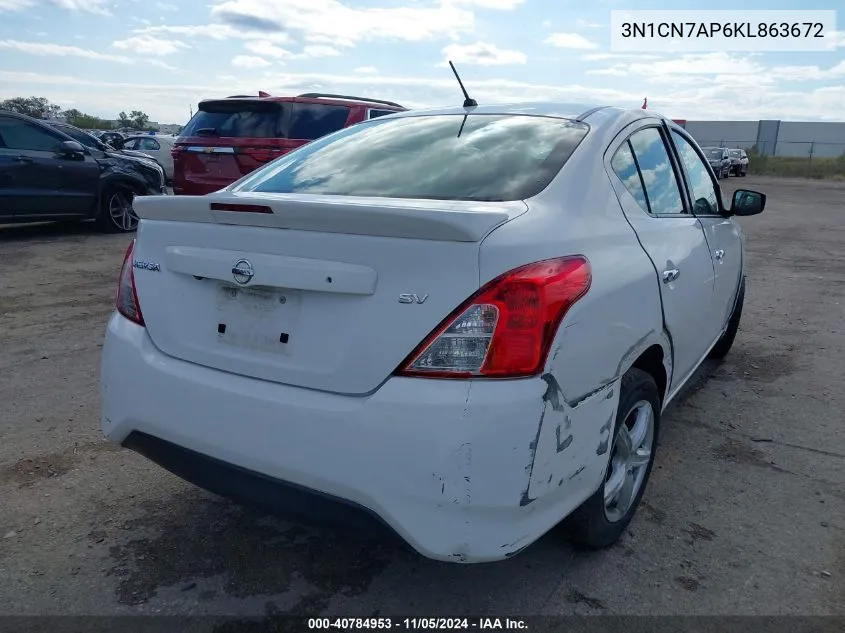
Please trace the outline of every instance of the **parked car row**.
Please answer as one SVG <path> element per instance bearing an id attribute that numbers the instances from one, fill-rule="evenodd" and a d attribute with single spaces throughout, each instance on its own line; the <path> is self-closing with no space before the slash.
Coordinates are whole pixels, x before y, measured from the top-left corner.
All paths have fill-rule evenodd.
<path id="1" fill-rule="evenodd" d="M 134 152 L 115 149 L 83 131 L 62 122 L 39 120 L 17 113 L 0 111 L 0 222 L 31 222 L 61 220 L 93 219 L 101 230 L 112 232 L 134 231 L 139 219 L 133 208 L 134 196 L 167 194 L 165 172 L 154 160 Z"/>
<path id="2" fill-rule="evenodd" d="M 747 176 L 749 160 L 746 151 L 742 149 L 730 149 L 723 147 L 702 147 L 714 172 L 719 179 L 726 178 L 732 175 L 741 176 Z"/>

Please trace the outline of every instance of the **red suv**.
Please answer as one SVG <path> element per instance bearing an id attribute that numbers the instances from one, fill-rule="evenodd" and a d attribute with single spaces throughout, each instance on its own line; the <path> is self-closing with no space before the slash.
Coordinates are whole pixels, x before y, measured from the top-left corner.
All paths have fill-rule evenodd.
<path id="1" fill-rule="evenodd" d="M 262 92 L 257 97 L 241 95 L 200 102 L 197 111 L 178 137 L 171 152 L 174 159 L 173 192 L 177 195 L 204 195 L 225 187 L 266 163 L 311 141 L 358 122 L 406 110 L 402 105 L 387 101 L 351 96 L 315 93 L 302 94 L 296 97 L 274 97 Z"/>

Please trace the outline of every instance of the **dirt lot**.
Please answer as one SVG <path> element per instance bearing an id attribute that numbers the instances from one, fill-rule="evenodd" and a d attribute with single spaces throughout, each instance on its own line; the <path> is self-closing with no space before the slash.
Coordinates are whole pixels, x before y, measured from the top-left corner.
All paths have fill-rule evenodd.
<path id="1" fill-rule="evenodd" d="M 623 542 L 601 554 L 580 554 L 551 534 L 515 558 L 491 565 L 459 566 L 430 562 L 385 543 L 364 543 L 300 527 L 238 507 L 188 485 L 132 453 L 103 443 L 99 429 L 98 375 L 101 340 L 128 236 L 100 236 L 86 226 L 50 225 L 0 228 L 0 539 L 0 613 L 34 614 L 205 613 L 395 614 L 446 615 L 470 612 L 485 614 L 845 614 L 845 394 L 845 184 L 751 178 L 728 180 L 728 190 L 739 184 L 768 192 L 770 205 L 762 216 L 742 220 L 748 242 L 748 290 L 745 315 L 735 348 L 723 365 L 708 364 L 666 414 L 655 470 L 642 507 Z"/>

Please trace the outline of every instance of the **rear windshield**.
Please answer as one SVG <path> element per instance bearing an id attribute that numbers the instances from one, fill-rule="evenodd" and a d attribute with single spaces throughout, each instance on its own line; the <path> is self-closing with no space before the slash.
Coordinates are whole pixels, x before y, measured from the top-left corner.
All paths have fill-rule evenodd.
<path id="1" fill-rule="evenodd" d="M 721 158 L 723 155 L 723 150 L 716 148 L 712 148 L 714 149 L 710 149 L 706 150 L 708 155 L 712 158 Z"/>
<path id="2" fill-rule="evenodd" d="M 285 108 L 281 102 L 265 102 L 222 101 L 218 102 L 204 102 L 199 105 L 200 109 L 184 128 L 181 136 L 237 137 L 248 138 L 286 138 Z"/>
<path id="3" fill-rule="evenodd" d="M 731 156 L 736 157 L 741 157 L 742 153 L 741 150 L 732 150 L 730 153 Z"/>
<path id="4" fill-rule="evenodd" d="M 341 129 L 345 126 L 349 116 L 349 106 L 302 103 L 223 101 L 200 103 L 200 109 L 183 130 L 182 136 L 236 137 L 245 138 L 277 138 L 301 140 L 313 140 Z"/>
<path id="5" fill-rule="evenodd" d="M 300 148 L 251 174 L 232 189 L 241 191 L 452 200 L 497 201 L 519 200 L 533 196 L 546 188 L 590 129 L 586 124 L 553 117 L 517 115 L 454 114 L 413 116 L 390 119 L 376 119 L 350 127 Z"/>

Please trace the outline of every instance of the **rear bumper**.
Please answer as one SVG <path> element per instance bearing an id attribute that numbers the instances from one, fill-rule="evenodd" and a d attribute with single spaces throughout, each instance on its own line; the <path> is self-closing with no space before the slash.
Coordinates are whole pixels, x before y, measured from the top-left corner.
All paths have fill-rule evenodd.
<path id="1" fill-rule="evenodd" d="M 177 475 L 217 494 L 300 519 L 337 523 L 370 533 L 384 524 L 423 556 L 445 561 L 478 562 L 501 560 L 528 546 L 581 504 L 601 484 L 606 461 L 596 453 L 604 424 L 616 401 L 601 391 L 573 409 L 546 411 L 547 383 L 539 378 L 496 383 L 391 378 L 376 393 L 365 397 L 341 396 L 248 378 L 192 364 L 164 355 L 154 345 L 145 330 L 116 314 L 109 320 L 102 358 L 102 429 L 109 440 L 140 452 Z M 579 434 L 564 453 L 554 452 L 554 424 L 569 423 Z M 552 441 L 550 452 L 535 452 L 538 442 L 544 446 L 540 431 Z"/>
<path id="2" fill-rule="evenodd" d="M 123 440 L 122 446 L 138 453 L 186 481 L 219 495 L 250 506 L 281 514 L 295 520 L 301 520 L 316 524 L 349 529 L 362 536 L 395 537 L 396 533 L 377 516 L 366 508 L 337 497 L 312 490 L 210 457 L 144 433 L 134 431 Z"/>

